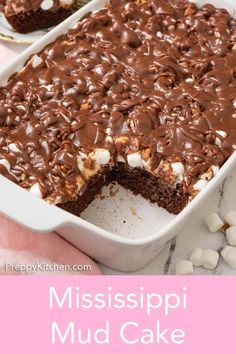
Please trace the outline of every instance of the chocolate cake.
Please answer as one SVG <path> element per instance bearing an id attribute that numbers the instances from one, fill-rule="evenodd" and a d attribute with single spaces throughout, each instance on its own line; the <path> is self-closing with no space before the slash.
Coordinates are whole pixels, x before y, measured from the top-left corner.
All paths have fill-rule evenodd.
<path id="1" fill-rule="evenodd" d="M 21 33 L 27 33 L 57 25 L 77 10 L 77 0 L 0 0 L 1 4 L 1 9 L 5 16 L 7 20 L 15 31 Z"/>
<path id="2" fill-rule="evenodd" d="M 86 208 L 105 184 L 115 181 L 175 214 L 179 213 L 193 197 L 205 187 L 236 148 L 236 22 L 226 10 L 207 5 L 199 8 L 186 0 L 165 0 L 135 1 L 113 0 L 105 9 L 86 15 L 75 27 L 29 59 L 21 71 L 13 75 L 5 86 L 0 89 L 0 173 L 38 197 L 78 215 Z"/>

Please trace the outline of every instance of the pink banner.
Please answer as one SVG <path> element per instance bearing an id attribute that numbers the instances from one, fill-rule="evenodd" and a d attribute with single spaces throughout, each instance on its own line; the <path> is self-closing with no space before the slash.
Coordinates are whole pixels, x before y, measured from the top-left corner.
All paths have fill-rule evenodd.
<path id="1" fill-rule="evenodd" d="M 236 292 L 236 279 L 228 277 L 213 278 L 201 277 L 79 277 L 1 277 L 0 308 L 0 352 L 10 354 L 20 352 L 27 354 L 40 354 L 44 353 L 59 354 L 89 353 L 94 354 L 146 353 L 177 354 L 221 353 L 235 354 L 236 343 L 235 328 L 236 308 L 235 304 Z"/>

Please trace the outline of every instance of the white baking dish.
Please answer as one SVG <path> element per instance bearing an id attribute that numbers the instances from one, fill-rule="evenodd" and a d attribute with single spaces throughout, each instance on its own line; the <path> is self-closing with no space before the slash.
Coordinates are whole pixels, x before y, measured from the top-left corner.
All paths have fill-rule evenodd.
<path id="1" fill-rule="evenodd" d="M 234 153 L 221 169 L 217 175 L 199 195 L 177 216 L 171 216 L 160 208 L 149 204 L 140 197 L 131 201 L 128 196 L 120 208 L 125 208 L 131 204 L 138 214 L 142 215 L 141 227 L 142 233 L 137 237 L 136 233 L 140 227 L 140 219 L 135 231 L 136 220 L 135 215 L 127 217 L 128 224 L 133 223 L 131 230 L 124 235 L 118 224 L 116 232 L 108 231 L 91 223 L 64 211 L 37 198 L 0 175 L 0 212 L 4 214 L 16 222 L 40 233 L 55 231 L 84 252 L 105 265 L 121 270 L 130 271 L 137 270 L 144 266 L 154 258 L 160 250 L 161 246 L 177 234 L 191 216 L 194 211 L 201 206 L 209 195 L 227 176 L 236 164 L 236 153 Z M 23 65 L 30 55 L 38 52 L 74 25 L 85 13 L 102 8 L 109 0 L 94 0 L 43 37 L 39 42 L 32 45 L 20 55 L 6 68 L 0 73 L 0 84 L 3 86 L 11 74 L 21 69 Z M 216 6 L 227 8 L 234 15 L 236 7 L 235 0 L 213 0 L 208 1 Z M 107 211 L 100 208 L 94 210 L 92 205 L 84 215 L 92 221 L 94 214 L 98 220 Z M 200 0 L 195 2 L 201 5 L 207 1 Z M 122 217 L 122 215 L 117 215 L 117 220 Z"/>

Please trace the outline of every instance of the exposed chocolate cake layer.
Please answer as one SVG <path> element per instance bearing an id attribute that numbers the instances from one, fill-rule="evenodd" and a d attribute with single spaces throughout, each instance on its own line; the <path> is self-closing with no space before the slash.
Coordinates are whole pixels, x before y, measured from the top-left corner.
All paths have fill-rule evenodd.
<path id="1" fill-rule="evenodd" d="M 0 0 L 0 8 L 5 15 L 6 18 L 14 30 L 20 33 L 26 33 L 42 29 L 51 27 L 57 25 L 77 10 L 77 1 L 75 0 L 8 0 Z"/>
<path id="2" fill-rule="evenodd" d="M 67 211 L 77 216 L 80 216 L 83 211 L 85 210 L 101 191 L 102 187 L 110 183 L 111 182 L 111 178 L 110 170 L 108 169 L 102 172 L 102 174 L 98 174 L 90 179 L 85 191 L 82 195 L 77 197 L 77 200 L 70 202 L 68 202 L 58 206 Z"/>
<path id="3" fill-rule="evenodd" d="M 165 208 L 169 212 L 173 214 L 177 214 L 185 207 L 188 202 L 189 198 L 189 194 L 185 190 L 181 183 L 176 184 L 175 186 L 171 186 L 164 180 L 151 174 L 143 169 L 137 168 L 133 170 L 126 169 L 121 163 L 118 167 L 113 170 L 110 174 L 110 180 L 114 180 L 124 187 L 132 191 L 136 195 L 140 194 L 145 198 L 149 200 L 153 203 L 157 203 L 161 207 Z"/>
<path id="4" fill-rule="evenodd" d="M 56 13 L 49 11 L 45 11 L 41 10 L 29 12 L 23 12 L 13 16 L 8 17 L 7 19 L 10 24 L 15 31 L 21 33 L 27 33 L 58 25 L 60 23 L 68 17 L 73 13 L 73 9 L 66 9 L 60 8 Z"/>
<path id="5" fill-rule="evenodd" d="M 146 199 L 153 203 L 157 203 L 161 207 L 165 208 L 169 212 L 173 214 L 177 214 L 185 207 L 188 202 L 189 196 L 183 188 L 183 184 L 177 184 L 173 189 L 161 179 L 153 175 L 142 169 L 138 168 L 131 170 L 125 169 L 123 164 L 117 164 L 119 165 L 111 170 L 107 169 L 101 176 L 100 174 L 90 179 L 85 192 L 74 201 L 70 202 L 58 206 L 63 209 L 77 216 L 81 214 L 100 193 L 103 186 L 107 185 L 112 182 L 116 181 L 122 186 L 132 191 L 136 195 L 140 194 Z"/>
<path id="6" fill-rule="evenodd" d="M 63 205 L 83 197 L 92 199 L 85 194 L 95 177 L 104 175 L 107 168 L 113 171 L 113 179 L 134 191 L 142 194 L 172 212 L 177 213 L 200 191 L 205 187 L 236 148 L 236 22 L 226 10 L 207 5 L 200 8 L 186 0 L 112 0 L 106 9 L 87 14 L 74 28 L 28 60 L 23 69 L 11 77 L 7 85 L 0 89 L 0 173 L 34 194 L 56 205 Z"/>

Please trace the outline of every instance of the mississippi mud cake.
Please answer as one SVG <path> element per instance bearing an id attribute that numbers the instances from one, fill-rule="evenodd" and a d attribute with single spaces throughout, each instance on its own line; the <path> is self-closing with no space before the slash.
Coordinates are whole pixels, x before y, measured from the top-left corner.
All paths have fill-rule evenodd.
<path id="1" fill-rule="evenodd" d="M 76 0 L 0 0 L 1 9 L 5 16 L 7 20 L 15 31 L 21 33 L 26 33 L 46 28 L 57 25 L 73 13 L 77 8 L 76 6 L 78 1 Z"/>
<path id="2" fill-rule="evenodd" d="M 74 28 L 28 60 L 23 69 L 11 77 L 7 85 L 0 90 L 0 173 L 35 195 L 78 215 L 84 210 L 95 197 L 103 185 L 116 181 L 136 194 L 141 195 L 172 213 L 178 214 L 195 195 L 204 188 L 234 151 L 236 146 L 236 22 L 226 10 L 209 5 L 198 8 L 188 1 L 167 0 L 134 1 L 114 0 L 105 9 L 86 15 Z"/>

